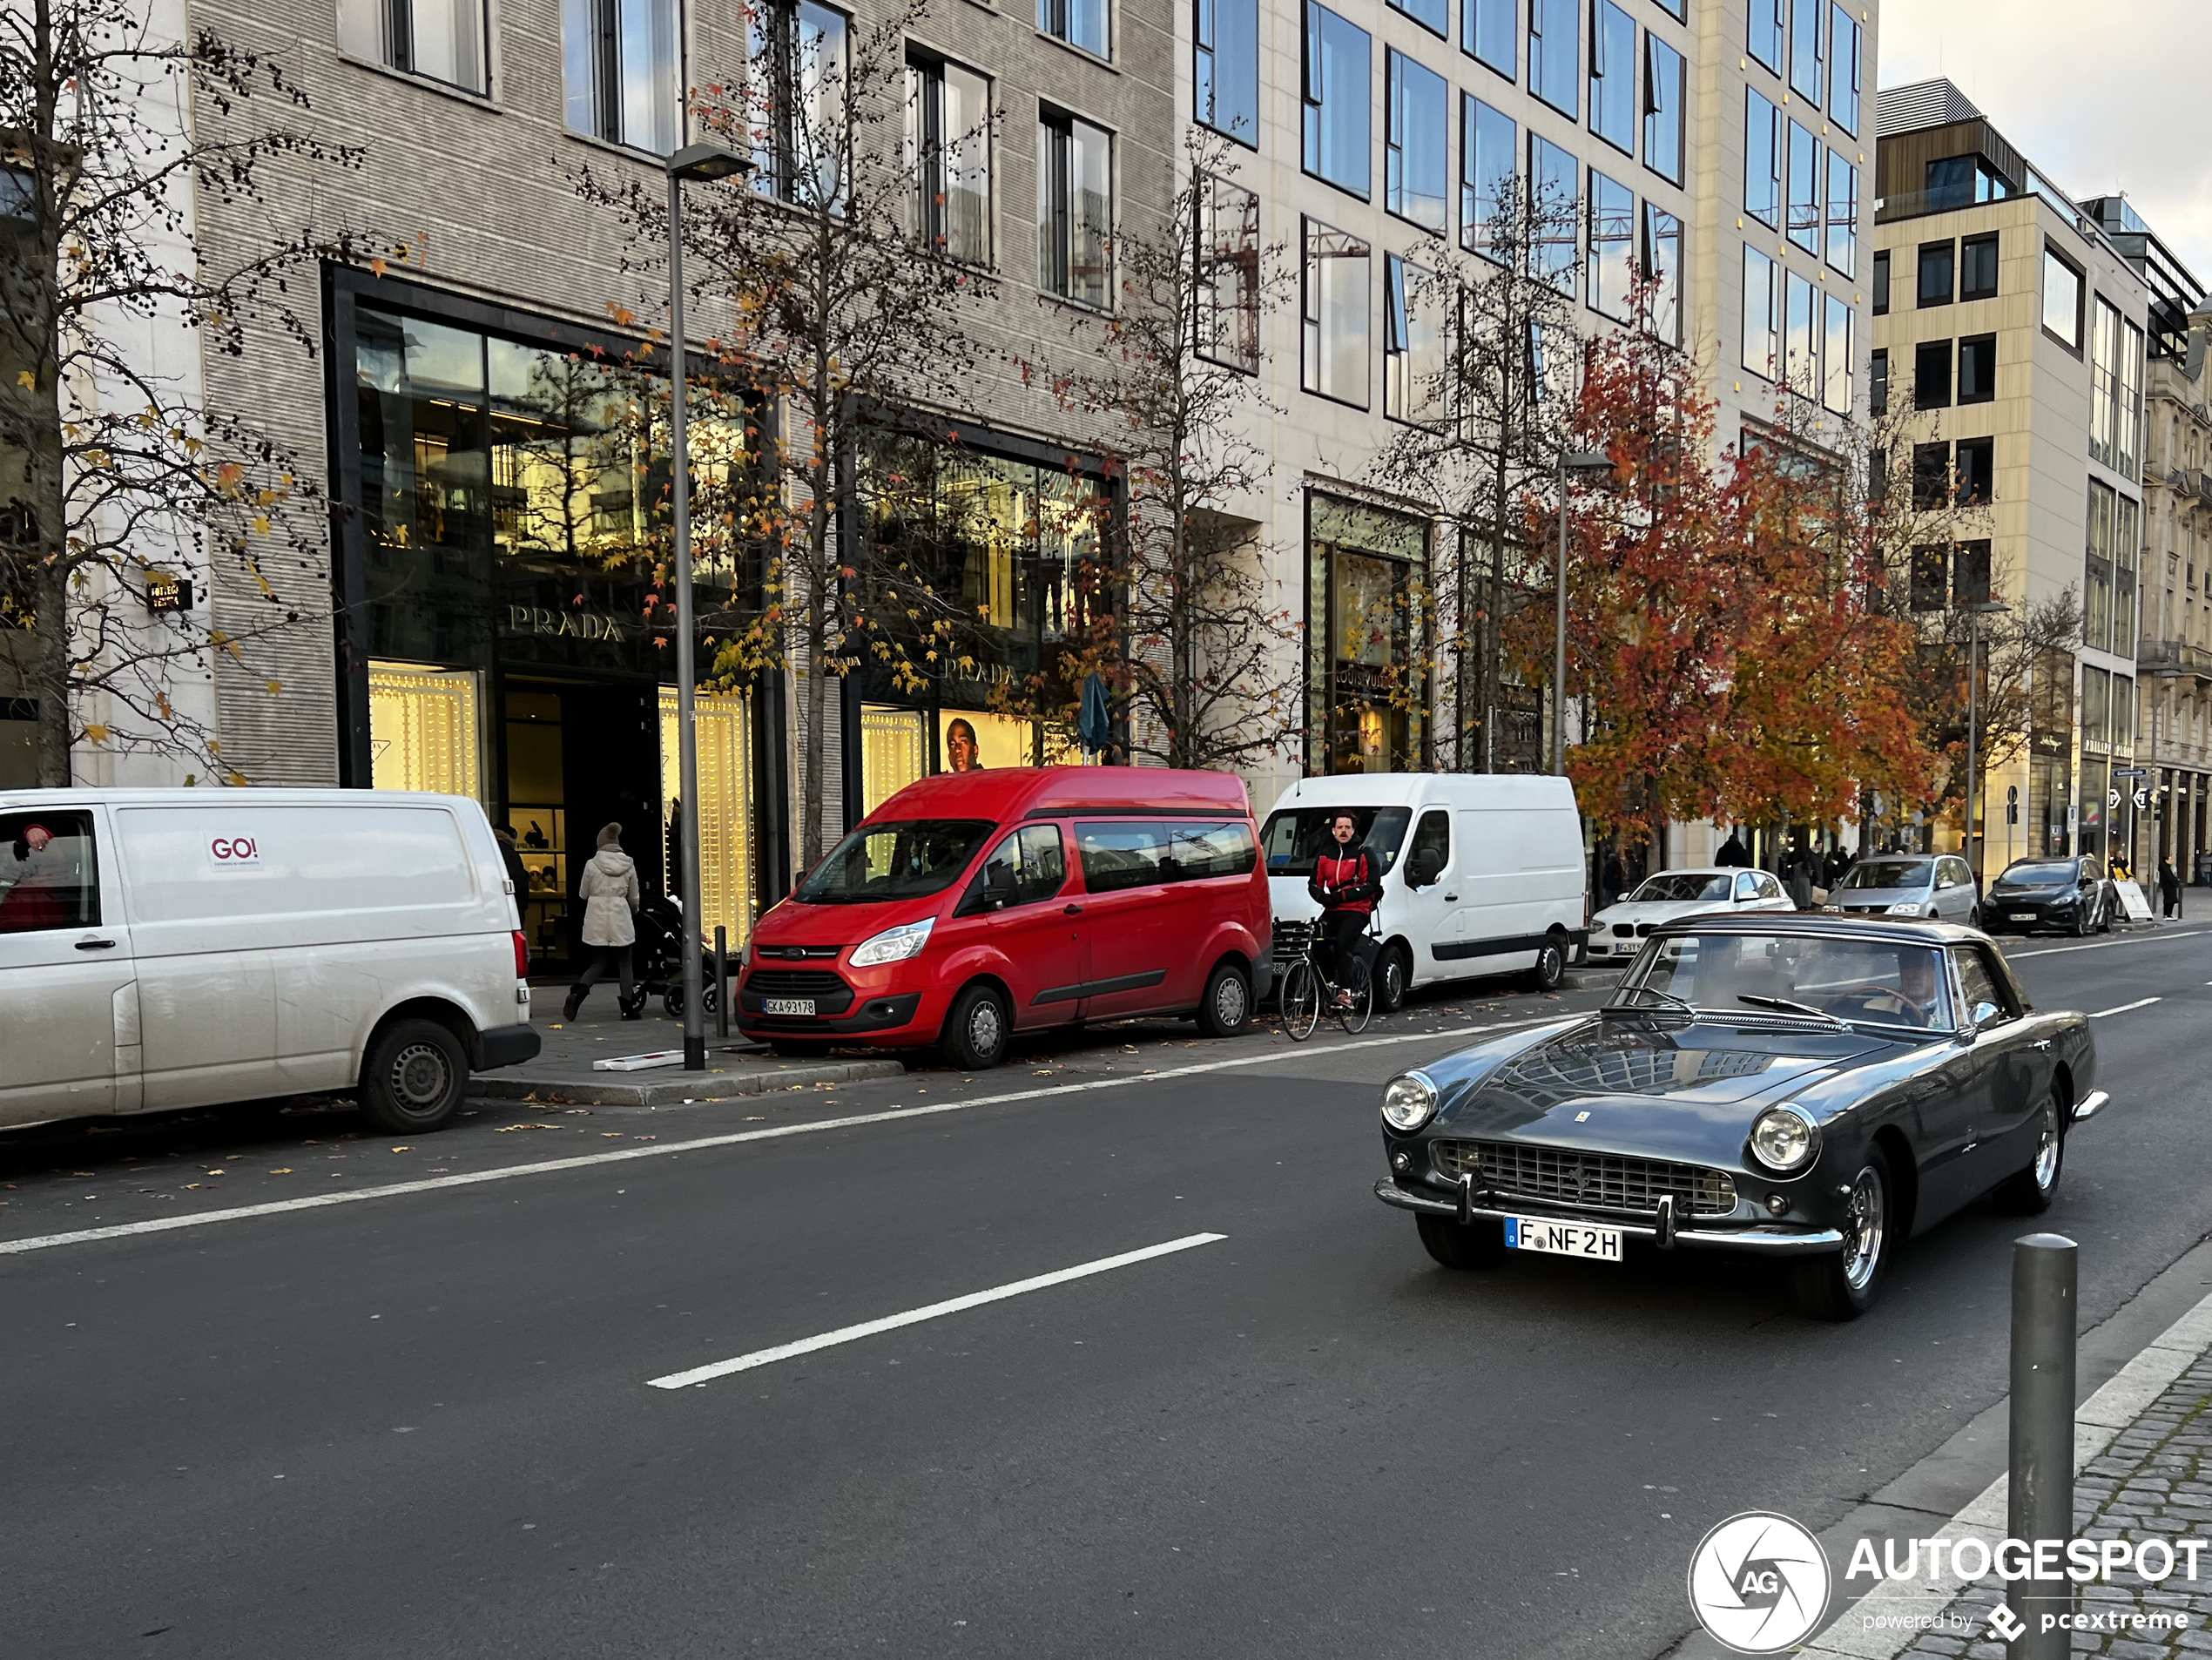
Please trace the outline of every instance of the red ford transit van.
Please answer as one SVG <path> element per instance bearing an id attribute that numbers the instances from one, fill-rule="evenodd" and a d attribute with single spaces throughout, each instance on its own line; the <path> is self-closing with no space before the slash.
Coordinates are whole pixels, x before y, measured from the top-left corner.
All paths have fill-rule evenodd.
<path id="1" fill-rule="evenodd" d="M 1210 1036 L 1241 1031 L 1271 978 L 1269 893 L 1244 784 L 1231 774 L 1135 767 L 1060 767 L 974 772 L 927 778 L 889 798 L 759 922 L 746 953 L 737 999 L 738 1029 L 786 1054 L 819 1053 L 833 1043 L 890 1048 L 939 1043 L 952 1063 L 970 1070 L 998 1063 L 1014 1031 L 1136 1016 L 1193 1016 Z"/>

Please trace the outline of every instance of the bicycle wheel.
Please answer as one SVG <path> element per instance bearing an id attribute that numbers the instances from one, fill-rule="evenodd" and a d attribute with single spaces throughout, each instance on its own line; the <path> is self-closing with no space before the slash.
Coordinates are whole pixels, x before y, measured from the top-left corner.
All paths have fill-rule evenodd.
<path id="1" fill-rule="evenodd" d="M 1336 1010 L 1340 1024 L 1348 1034 L 1356 1034 L 1366 1029 L 1373 1014 L 1374 992 L 1372 972 L 1366 964 L 1355 959 L 1350 966 L 1345 992 L 1350 999 L 1348 1004 L 1340 1003 Z"/>
<path id="2" fill-rule="evenodd" d="M 1311 961 L 1300 960 L 1291 966 L 1283 981 L 1280 1005 L 1284 1029 L 1295 1041 L 1303 1041 L 1312 1034 L 1320 1016 L 1323 994 L 1319 978 Z"/>

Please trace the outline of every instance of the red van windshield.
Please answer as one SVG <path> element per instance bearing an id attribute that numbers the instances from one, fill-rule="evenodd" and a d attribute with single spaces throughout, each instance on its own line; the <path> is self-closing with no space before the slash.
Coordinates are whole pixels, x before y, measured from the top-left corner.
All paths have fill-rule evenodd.
<path id="1" fill-rule="evenodd" d="M 793 897 L 800 903 L 827 904 L 878 902 L 925 897 L 943 891 L 964 871 L 995 825 L 985 820 L 917 820 L 864 825 L 848 834 L 798 888 Z"/>

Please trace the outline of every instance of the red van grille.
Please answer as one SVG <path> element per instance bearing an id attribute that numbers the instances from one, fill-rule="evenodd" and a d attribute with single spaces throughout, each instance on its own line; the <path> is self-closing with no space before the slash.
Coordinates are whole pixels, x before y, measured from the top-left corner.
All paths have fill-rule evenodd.
<path id="1" fill-rule="evenodd" d="M 815 1000 L 817 1016 L 841 1016 L 851 1007 L 855 993 L 838 974 L 824 970 L 756 967 L 742 983 L 740 1006 L 751 1012 L 759 1012 L 761 999 L 806 998 Z"/>

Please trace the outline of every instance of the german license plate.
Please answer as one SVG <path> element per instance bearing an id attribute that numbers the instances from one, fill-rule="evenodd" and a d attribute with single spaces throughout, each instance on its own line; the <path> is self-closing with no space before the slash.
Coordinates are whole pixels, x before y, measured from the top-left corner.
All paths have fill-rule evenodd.
<path id="1" fill-rule="evenodd" d="M 1504 1220 L 1505 1240 L 1508 1248 L 1618 1262 L 1622 1260 L 1622 1234 L 1620 1229 L 1532 1218 L 1507 1216 Z"/>
<path id="2" fill-rule="evenodd" d="M 2013 921 L 2031 921 L 2034 920 L 2035 914 L 2032 912 L 2013 912 L 2008 914 L 2008 920 Z"/>
<path id="3" fill-rule="evenodd" d="M 816 1000 L 812 998 L 779 998 L 771 997 L 763 999 L 763 1009 L 765 1014 L 775 1016 L 813 1016 L 817 1012 Z"/>

